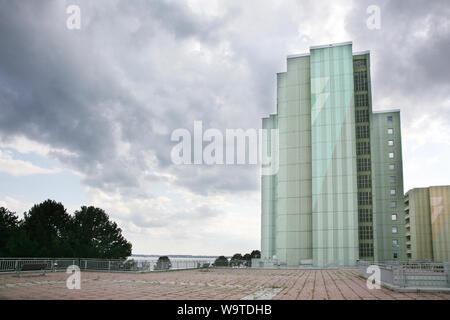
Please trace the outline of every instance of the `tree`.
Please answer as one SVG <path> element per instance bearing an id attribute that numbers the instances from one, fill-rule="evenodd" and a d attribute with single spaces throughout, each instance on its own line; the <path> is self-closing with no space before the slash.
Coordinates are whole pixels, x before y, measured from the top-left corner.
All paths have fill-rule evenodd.
<path id="1" fill-rule="evenodd" d="M 224 267 L 228 266 L 228 259 L 224 256 L 219 256 L 216 260 L 215 259 L 214 266 L 224 266 Z"/>
<path id="2" fill-rule="evenodd" d="M 105 211 L 99 208 L 84 206 L 72 216 L 67 213 L 63 205 L 53 200 L 47 200 L 39 204 L 35 205 L 25 214 L 23 220 L 18 220 L 15 214 L 2 207 L 0 209 L 0 256 L 5 257 L 81 257 L 91 258 L 124 259 L 131 255 L 132 246 L 122 235 L 122 231 L 115 222 L 110 221 Z"/>
<path id="3" fill-rule="evenodd" d="M 248 267 L 252 266 L 251 265 L 251 254 L 246 253 L 243 257 L 244 262 L 245 260 L 245 265 Z"/>
<path id="4" fill-rule="evenodd" d="M 68 246 L 69 240 L 69 236 L 71 225 L 71 218 L 62 204 L 52 200 L 47 200 L 37 205 L 34 205 L 25 215 L 22 227 L 31 241 L 34 243 L 37 249 L 32 255 L 33 256 L 49 257 L 53 256 L 66 257 L 71 257 L 70 246 Z"/>
<path id="5" fill-rule="evenodd" d="M 6 208 L 0 206 L 0 256 L 5 257 L 11 255 L 7 247 L 8 243 L 10 239 L 19 228 L 19 222 L 18 218 L 15 213 L 11 212 Z"/>
<path id="6" fill-rule="evenodd" d="M 163 256 L 159 257 L 156 265 L 154 269 L 157 270 L 166 270 L 171 268 L 171 263 L 170 259 L 166 256 Z"/>
<path id="7" fill-rule="evenodd" d="M 240 266 L 242 263 L 243 258 L 241 254 L 239 253 L 237 253 L 233 255 L 230 261 L 230 266 Z"/>
<path id="8" fill-rule="evenodd" d="M 82 206 L 81 209 L 75 212 L 73 220 L 73 233 L 76 237 L 74 241 L 75 253 L 79 256 L 102 258 L 115 258 L 124 259 L 131 255 L 132 244 L 122 236 L 122 231 L 115 222 L 110 221 L 108 216 L 104 210 L 91 206 L 90 207 Z"/>
<path id="9" fill-rule="evenodd" d="M 253 250 L 250 255 L 251 255 L 251 258 L 254 259 L 260 259 L 261 257 L 261 252 L 258 250 Z"/>

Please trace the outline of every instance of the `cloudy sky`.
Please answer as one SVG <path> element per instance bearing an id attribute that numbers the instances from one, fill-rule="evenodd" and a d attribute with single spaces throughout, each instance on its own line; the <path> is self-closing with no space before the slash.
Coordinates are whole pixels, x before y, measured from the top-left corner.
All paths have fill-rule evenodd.
<path id="1" fill-rule="evenodd" d="M 372 63 L 373 109 L 377 110 L 401 108 L 405 191 L 414 187 L 450 184 L 450 66 L 450 4 L 448 0 L 292 1 L 217 1 L 213 0 L 163 1 L 118 0 L 98 1 L 16 1 L 0 0 L 0 204 L 21 215 L 34 204 L 49 198 L 61 201 L 71 213 L 82 205 L 94 205 L 105 209 L 122 228 L 126 238 L 132 242 L 134 254 L 231 254 L 260 248 L 260 180 L 258 167 L 253 165 L 227 166 L 179 166 L 171 163 L 170 152 L 175 143 L 170 140 L 171 132 L 178 128 L 193 129 L 194 120 L 202 120 L 204 128 L 260 128 L 261 118 L 276 111 L 276 73 L 285 71 L 287 54 L 308 52 L 310 46 L 353 40 L 354 51 L 371 50 Z M 77 4 L 81 10 L 81 30 L 71 30 L 66 27 L 67 6 Z M 373 4 L 381 8 L 381 29 L 372 31 L 367 28 L 367 7 Z"/>

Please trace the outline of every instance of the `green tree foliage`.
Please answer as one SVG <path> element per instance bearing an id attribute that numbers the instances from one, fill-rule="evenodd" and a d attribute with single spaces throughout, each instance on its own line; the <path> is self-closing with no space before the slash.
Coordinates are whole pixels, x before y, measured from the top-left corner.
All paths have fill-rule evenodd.
<path id="1" fill-rule="evenodd" d="M 171 268 L 171 263 L 170 259 L 166 256 L 163 256 L 159 257 L 156 265 L 154 269 L 157 270 L 166 270 Z"/>
<path id="2" fill-rule="evenodd" d="M 105 211 L 99 208 L 82 206 L 80 210 L 76 211 L 73 218 L 73 225 L 75 256 L 79 256 L 101 258 L 125 258 L 131 254 L 132 245 L 122 236 L 122 232 L 115 222 L 111 222 Z"/>
<path id="3" fill-rule="evenodd" d="M 242 256 L 242 254 L 238 253 L 234 254 L 231 258 L 229 264 L 231 266 L 239 266 L 244 265 L 248 267 L 251 267 L 251 260 L 253 259 L 260 258 L 261 254 L 259 250 L 254 250 L 250 253 L 251 254 L 247 253 Z"/>
<path id="4" fill-rule="evenodd" d="M 70 257 L 122 259 L 130 255 L 132 246 L 122 235 L 122 231 L 115 222 L 110 221 L 108 216 L 103 209 L 92 207 L 81 207 L 73 216 L 69 215 L 62 204 L 52 200 L 47 200 L 39 204 L 35 205 L 25 214 L 23 220 L 18 220 L 14 213 L 9 212 L 6 208 L 0 208 L 0 257 Z"/>
<path id="5" fill-rule="evenodd" d="M 224 256 L 220 256 L 217 258 L 216 259 L 214 263 L 214 266 L 220 266 L 224 267 L 228 266 L 228 259 Z"/>
<path id="6" fill-rule="evenodd" d="M 258 250 L 253 250 L 250 255 L 251 257 L 251 259 L 257 259 L 261 258 L 261 252 Z"/>
<path id="7" fill-rule="evenodd" d="M 17 230 L 19 226 L 19 222 L 18 218 L 14 213 L 3 207 L 0 207 L 0 256 L 9 255 L 8 243 L 10 238 L 12 237 Z"/>
<path id="8" fill-rule="evenodd" d="M 243 260 L 245 261 L 245 265 L 249 267 L 251 266 L 251 254 L 247 253 L 243 256 Z"/>
<path id="9" fill-rule="evenodd" d="M 230 260 L 230 266 L 239 266 L 243 264 L 243 258 L 241 254 L 239 253 L 235 253 Z"/>
<path id="10" fill-rule="evenodd" d="M 37 247 L 37 252 L 32 256 L 47 257 L 55 256 L 60 257 L 73 257 L 70 246 L 67 245 L 70 240 L 71 218 L 62 204 L 52 200 L 47 200 L 39 204 L 33 206 L 24 216 L 22 227 L 31 241 L 35 243 Z"/>

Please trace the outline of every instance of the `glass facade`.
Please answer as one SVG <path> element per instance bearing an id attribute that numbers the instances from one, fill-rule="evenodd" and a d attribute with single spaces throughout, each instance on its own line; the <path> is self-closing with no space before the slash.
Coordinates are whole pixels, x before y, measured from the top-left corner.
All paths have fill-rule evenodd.
<path id="1" fill-rule="evenodd" d="M 306 56 L 287 60 L 287 73 L 278 74 L 278 113 L 280 144 L 280 159 L 277 190 L 278 194 L 278 200 L 276 224 L 276 257 L 288 265 L 298 265 L 303 261 L 311 259 L 312 252 L 311 227 L 312 220 L 311 215 L 311 141 L 310 76 L 310 57 Z"/>
<path id="2" fill-rule="evenodd" d="M 275 228 L 276 226 L 275 221 L 277 214 L 276 215 L 277 197 L 277 189 L 278 177 L 275 173 L 274 175 L 263 175 L 261 178 L 261 205 L 262 217 L 261 224 L 262 230 L 261 251 L 265 253 L 268 258 L 272 258 L 276 253 L 276 238 L 275 236 L 276 232 Z M 262 128 L 267 130 L 267 144 L 262 153 L 273 157 L 277 151 L 272 145 L 270 130 L 278 128 L 278 124 L 277 115 L 271 115 L 271 116 L 262 120 Z"/>
<path id="3" fill-rule="evenodd" d="M 358 247 L 357 236 L 358 232 L 357 211 L 356 160 L 353 65 L 352 44 L 320 48 L 311 50 L 311 113 L 312 162 L 313 244 L 313 262 L 315 266 L 338 265 L 348 265 L 354 263 L 358 257 Z"/>

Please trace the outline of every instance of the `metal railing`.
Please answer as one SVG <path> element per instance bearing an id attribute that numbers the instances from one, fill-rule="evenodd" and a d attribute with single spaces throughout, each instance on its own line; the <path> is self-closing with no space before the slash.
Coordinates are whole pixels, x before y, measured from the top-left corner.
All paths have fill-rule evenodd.
<path id="1" fill-rule="evenodd" d="M 367 268 L 370 265 L 375 265 L 380 268 L 381 278 L 381 282 L 398 287 L 405 288 L 450 288 L 450 262 L 443 262 L 441 263 L 435 262 L 380 262 L 358 261 L 361 276 L 368 277 Z"/>
<path id="2" fill-rule="evenodd" d="M 211 261 L 201 260 L 173 260 L 169 262 L 158 262 L 158 259 L 146 260 L 136 260 L 132 259 L 124 260 L 80 258 L 0 258 L 0 273 L 19 271 L 24 264 L 47 264 L 46 270 L 51 271 L 65 271 L 69 266 L 74 265 L 78 266 L 80 270 L 89 271 L 124 272 L 143 272 L 160 271 L 177 270 L 203 268 L 209 267 L 212 265 Z"/>

